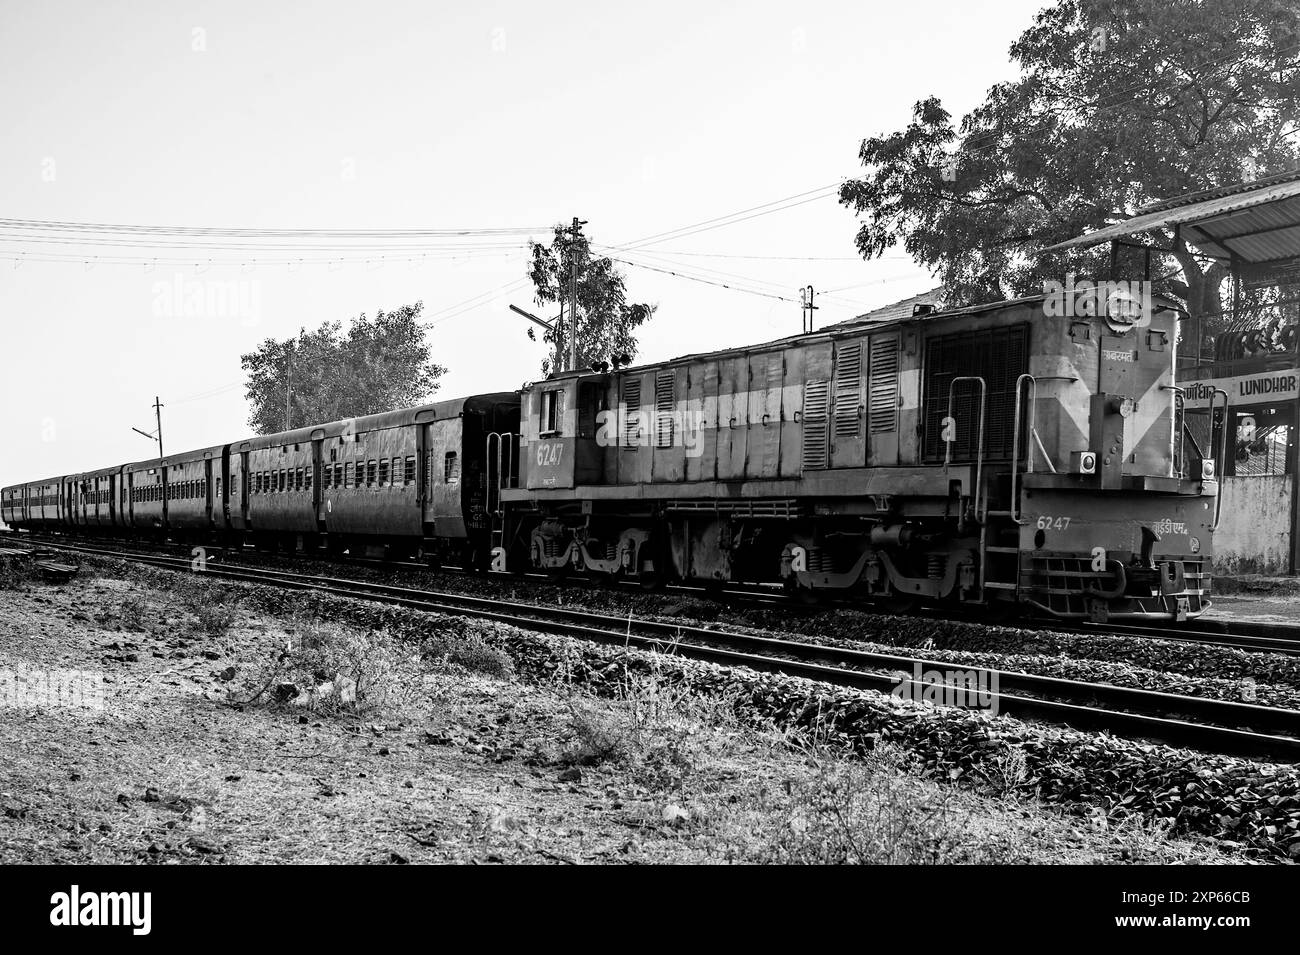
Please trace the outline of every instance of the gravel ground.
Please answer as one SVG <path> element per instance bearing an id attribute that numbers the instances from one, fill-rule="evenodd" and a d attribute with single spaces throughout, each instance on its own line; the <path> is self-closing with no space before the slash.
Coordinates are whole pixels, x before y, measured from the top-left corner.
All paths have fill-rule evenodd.
<path id="1" fill-rule="evenodd" d="M 717 861 L 1232 862 L 1250 858 L 1239 847 L 1178 835 L 1137 815 L 1091 813 L 1085 824 L 1041 805 L 1005 775 L 960 790 L 936 780 L 903 748 L 880 747 L 869 762 L 772 721 L 738 717 L 724 694 L 680 692 L 666 674 L 682 662 L 637 653 L 637 666 L 664 667 L 664 677 L 624 681 L 618 694 L 594 679 L 588 648 L 504 627 L 475 628 L 458 619 L 408 612 L 393 616 L 363 603 L 313 596 L 306 603 L 344 628 L 432 632 L 444 641 L 485 639 L 510 653 L 512 673 L 490 676 L 445 662 L 425 671 L 418 706 L 385 716 L 307 713 L 291 705 L 231 707 L 231 700 L 247 700 L 241 680 L 298 633 L 302 601 L 265 587 L 191 587 L 172 575 L 119 566 L 59 588 L 29 584 L 0 592 L 0 671 L 11 680 L 0 689 L 0 747 L 6 755 L 0 786 L 0 862 L 220 863 L 233 862 L 712 862 Z M 29 705 L 16 700 L 13 676 L 55 670 L 89 673 L 104 694 L 87 705 Z M 230 610 L 225 627 L 209 624 L 213 605 Z"/>
<path id="2" fill-rule="evenodd" d="M 527 579 L 404 570 L 362 564 L 322 568 L 314 562 L 274 557 L 250 558 L 278 568 L 389 582 L 404 586 L 647 618 L 703 627 L 723 626 L 747 632 L 885 652 L 919 651 L 936 660 L 1174 693 L 1300 709 L 1300 658 L 1132 637 L 1075 634 L 1025 627 L 1010 627 L 934 619 L 890 616 L 839 607 L 819 609 L 733 605 L 676 593 L 648 594 L 632 590 L 591 587 L 576 582 L 563 587 Z"/>

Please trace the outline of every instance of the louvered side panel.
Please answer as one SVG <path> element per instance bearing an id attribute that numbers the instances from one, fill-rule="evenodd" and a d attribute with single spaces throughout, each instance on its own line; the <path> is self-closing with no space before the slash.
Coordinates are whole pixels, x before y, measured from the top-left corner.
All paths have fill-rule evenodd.
<path id="1" fill-rule="evenodd" d="M 807 381 L 805 387 L 802 420 L 803 426 L 802 449 L 802 465 L 804 469 L 825 469 L 828 465 L 828 400 L 829 382 L 824 379 Z"/>
<path id="2" fill-rule="evenodd" d="M 869 429 L 872 434 L 892 432 L 897 429 L 898 415 L 898 337 L 873 339 L 870 356 L 869 371 L 869 400 L 868 405 Z"/>
<path id="3" fill-rule="evenodd" d="M 860 433 L 860 422 L 859 413 L 861 390 L 861 342 L 841 347 L 836 354 L 834 419 L 835 423 L 835 436 L 840 437 L 857 437 Z"/>
<path id="4" fill-rule="evenodd" d="M 629 379 L 623 382 L 621 409 L 622 419 L 620 429 L 622 446 L 627 447 L 636 447 L 639 441 L 641 394 L 641 378 Z"/>
<path id="5" fill-rule="evenodd" d="M 674 439 L 672 413 L 674 409 L 673 391 L 675 374 L 671 371 L 657 373 L 655 381 L 656 428 L 656 446 L 661 449 L 671 447 Z"/>

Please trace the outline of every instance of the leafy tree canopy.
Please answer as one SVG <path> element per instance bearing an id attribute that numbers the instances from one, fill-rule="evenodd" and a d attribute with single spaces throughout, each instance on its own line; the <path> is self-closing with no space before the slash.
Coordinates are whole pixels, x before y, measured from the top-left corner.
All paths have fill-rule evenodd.
<path id="1" fill-rule="evenodd" d="M 570 267 L 575 263 L 577 268 L 578 332 L 578 368 L 588 367 L 592 362 L 609 360 L 611 356 L 625 354 L 634 358 L 637 350 L 636 330 L 653 316 L 658 305 L 628 303 L 624 277 L 609 257 L 592 257 L 588 238 L 581 236 L 575 241 L 562 226 L 557 225 L 551 245 L 532 243 L 529 277 L 533 283 L 535 301 L 539 304 L 565 304 L 565 320 L 555 331 L 543 331 L 542 337 L 552 348 L 542 363 L 542 373 L 549 376 L 554 370 L 555 347 L 567 357 L 569 325 L 568 311 Z M 528 335 L 535 340 L 535 332 L 530 325 Z"/>
<path id="2" fill-rule="evenodd" d="M 1288 0 L 1060 0 L 1040 13 L 1009 50 L 1022 76 L 989 89 L 983 103 L 954 126 L 951 116 L 933 96 L 917 103 L 906 129 L 864 140 L 859 153 L 867 174 L 842 186 L 839 200 L 862 217 L 855 245 L 869 259 L 900 243 L 916 260 L 936 270 L 951 304 L 969 304 L 1040 291 L 1045 278 L 1062 281 L 1066 273 L 1105 278 L 1108 248 L 1038 256 L 1035 250 L 1123 219 L 1152 202 L 1292 169 L 1300 156 L 1300 3 Z M 1214 323 L 1222 313 L 1221 286 L 1228 270 L 1197 255 L 1179 239 L 1171 258 L 1154 256 L 1153 275 L 1167 273 L 1156 289 L 1183 301 L 1193 319 Z M 1172 232 L 1151 237 L 1167 248 L 1175 241 Z"/>
<path id="3" fill-rule="evenodd" d="M 390 312 L 379 311 L 372 321 L 363 314 L 350 320 L 345 332 L 341 321 L 326 322 L 312 331 L 301 329 L 296 337 L 282 342 L 267 338 L 256 350 L 241 356 L 241 364 L 247 376 L 246 396 L 251 406 L 249 425 L 261 434 L 416 405 L 428 401 L 439 386 L 438 380 L 447 369 L 432 362 L 424 328 L 418 320 L 424 305 L 421 301 Z M 285 419 L 287 375 L 292 379 L 288 425 Z"/>

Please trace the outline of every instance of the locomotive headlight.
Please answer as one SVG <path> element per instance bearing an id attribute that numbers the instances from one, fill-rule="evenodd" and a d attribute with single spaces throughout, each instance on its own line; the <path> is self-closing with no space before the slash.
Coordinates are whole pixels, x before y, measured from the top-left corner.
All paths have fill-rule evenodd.
<path id="1" fill-rule="evenodd" d="M 1207 480 L 1214 479 L 1215 475 L 1215 461 L 1212 459 L 1204 459 L 1202 462 L 1202 479 Z"/>
<path id="2" fill-rule="evenodd" d="M 1073 472 L 1088 475 L 1096 473 L 1097 461 L 1096 453 L 1092 451 L 1078 451 L 1072 453 Z"/>
<path id="3" fill-rule="evenodd" d="M 1199 538 L 1195 536 L 1189 537 L 1189 546 L 1190 552 L 1194 554 L 1199 553 L 1201 545 Z"/>

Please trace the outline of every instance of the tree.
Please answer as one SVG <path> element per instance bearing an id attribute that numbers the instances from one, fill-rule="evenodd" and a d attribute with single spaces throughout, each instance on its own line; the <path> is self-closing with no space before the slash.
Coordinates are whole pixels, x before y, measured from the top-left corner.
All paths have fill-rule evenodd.
<path id="1" fill-rule="evenodd" d="M 900 241 L 913 257 L 936 271 L 952 304 L 966 304 L 1041 291 L 1044 279 L 1062 280 L 1067 272 L 1103 277 L 1108 249 L 1037 256 L 1036 250 L 1130 216 L 1151 202 L 1292 169 L 1300 156 L 1295 134 L 1300 131 L 1300 12 L 1293 0 L 1060 0 L 1040 13 L 1009 51 L 1022 70 L 1021 78 L 993 86 L 982 103 L 954 128 L 949 114 L 933 96 L 917 103 L 907 129 L 863 140 L 859 156 L 868 174 L 841 187 L 840 201 L 863 217 L 855 242 L 865 259 L 880 255 Z M 1153 253 L 1153 276 L 1169 271 L 1155 289 L 1184 302 L 1191 318 L 1213 332 L 1221 322 L 1224 264 L 1209 262 L 1169 231 L 1152 238 L 1173 252 L 1172 259 Z"/>
<path id="2" fill-rule="evenodd" d="M 539 304 L 564 303 L 565 319 L 555 330 L 543 332 L 543 341 L 553 346 L 541 366 L 543 375 L 552 374 L 556 347 L 567 362 L 569 323 L 568 309 L 571 265 L 576 264 L 579 321 L 577 357 L 579 369 L 622 353 L 635 358 L 637 347 L 635 330 L 652 317 L 658 305 L 628 304 L 624 277 L 609 257 L 592 258 L 588 237 L 580 235 L 575 241 L 563 226 L 556 226 L 552 244 L 532 243 L 529 276 L 534 286 L 534 299 Z M 535 339 L 533 328 L 529 326 L 528 337 Z"/>
<path id="3" fill-rule="evenodd" d="M 390 312 L 379 311 L 372 321 L 363 314 L 350 320 L 345 334 L 341 321 L 326 322 L 312 332 L 302 328 L 295 338 L 282 342 L 267 338 L 255 351 L 241 356 L 241 364 L 247 375 L 246 396 L 252 406 L 248 424 L 261 434 L 420 404 L 430 399 L 446 369 L 431 362 L 425 331 L 418 320 L 423 307 L 422 301 Z M 289 377 L 292 381 L 288 423 L 285 418 L 285 401 Z"/>

